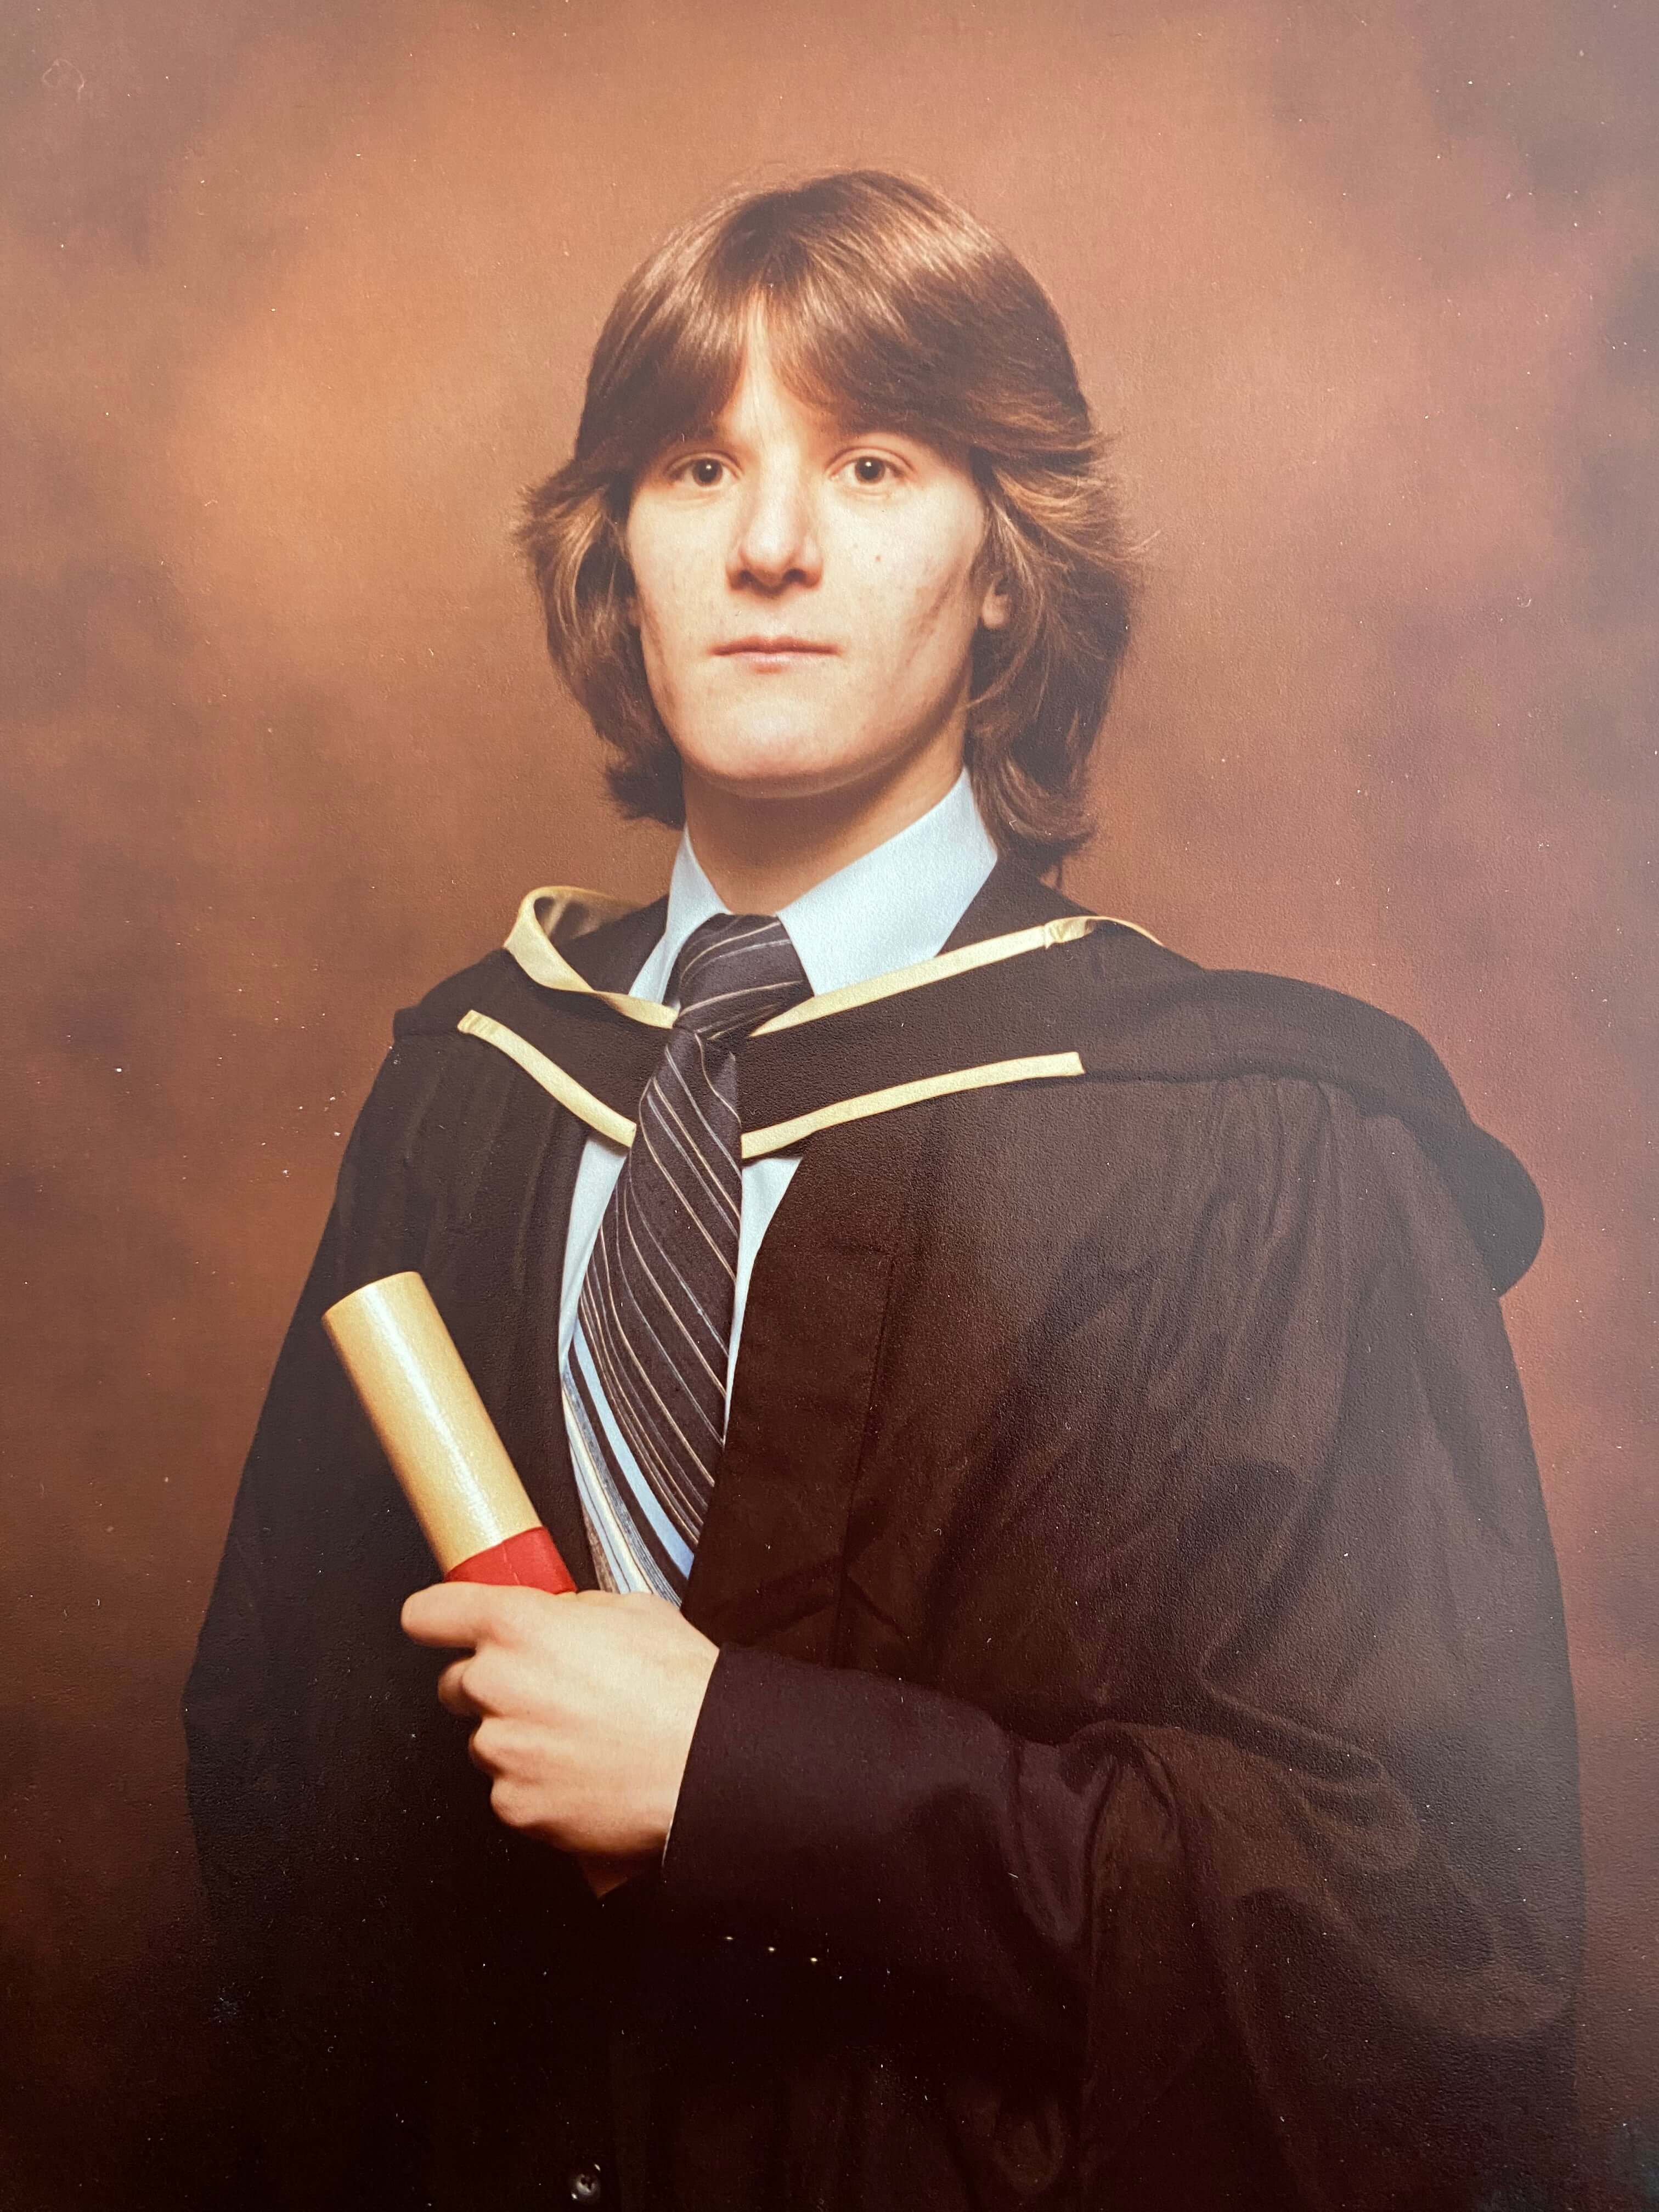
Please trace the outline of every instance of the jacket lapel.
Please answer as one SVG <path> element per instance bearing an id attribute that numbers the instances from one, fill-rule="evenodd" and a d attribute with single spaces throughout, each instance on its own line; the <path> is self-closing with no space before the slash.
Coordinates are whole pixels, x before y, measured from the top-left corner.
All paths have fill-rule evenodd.
<path id="1" fill-rule="evenodd" d="M 532 1499 L 579 1586 L 599 1586 L 569 1455 L 559 1378 L 559 1326 L 566 1234 L 575 1178 L 590 1131 L 583 1122 L 540 1093 L 550 1119 L 535 1177 L 524 1243 L 521 1293 L 516 1298 L 512 1376 L 501 1415 L 502 1433 Z M 589 982 L 605 989 L 626 990 L 661 933 L 666 902 L 659 901 L 560 948 Z"/>
<path id="2" fill-rule="evenodd" d="M 878 1350 L 904 1208 L 929 1113 L 918 1108 L 812 1137 L 758 1253 L 748 1296 L 724 1455 L 687 1592 L 685 1614 L 708 1634 L 823 1661 L 831 1659 L 848 1520 L 876 1375 Z M 537 1508 L 580 1584 L 596 1584 L 566 1437 L 558 1378 L 558 1328 L 566 1225 L 587 1127 L 549 1101 L 552 1118 L 538 1171 L 504 1433 Z M 942 949 L 950 950 L 1079 910 L 1006 860 L 995 867 Z M 626 990 L 661 933 L 665 908 L 661 900 L 559 948 L 587 981 L 605 989 Z"/>
<path id="3" fill-rule="evenodd" d="M 824 1662 L 832 1661 L 848 1525 L 876 1378 L 879 1341 L 920 1151 L 935 1109 L 920 1106 L 812 1136 L 759 1249 L 750 1285 L 723 1456 L 686 1595 L 685 1613 L 708 1634 Z M 1079 910 L 1014 863 L 997 865 L 943 949 L 949 950 Z"/>

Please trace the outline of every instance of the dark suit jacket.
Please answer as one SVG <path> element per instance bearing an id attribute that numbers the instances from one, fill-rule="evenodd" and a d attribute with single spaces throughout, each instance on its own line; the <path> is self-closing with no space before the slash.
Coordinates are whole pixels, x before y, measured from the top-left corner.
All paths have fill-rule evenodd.
<path id="1" fill-rule="evenodd" d="M 610 2201 L 642 2208 L 1476 2205 L 1518 2179 L 1545 2191 L 1571 2133 L 1567 2082 L 1580 1909 L 1573 1727 L 1556 1571 L 1494 1288 L 1529 1257 L 1523 1176 L 1467 1121 L 1427 1048 L 1346 1000 L 1203 974 L 1127 933 L 1103 933 L 1065 971 L 1090 1077 L 941 1098 L 814 1135 L 755 1263 L 722 1463 L 685 1610 L 721 1646 L 661 1871 L 595 1905 L 565 1860 L 501 1829 L 432 1691 L 438 1662 L 399 1637 L 398 1603 L 432 1574 L 418 1534 L 322 1340 L 321 1308 L 363 1280 L 421 1268 L 565 1558 L 592 1583 L 555 1380 L 563 1223 L 586 1130 L 509 1060 L 454 1030 L 455 1006 L 494 994 L 528 1024 L 564 1015 L 497 955 L 408 1015 L 359 1126 L 246 1468 L 185 1706 L 202 1865 L 226 1940 L 226 2015 L 245 2039 L 264 2185 L 275 2203 L 507 2207 L 560 2201 L 567 2172 L 598 2166 Z M 964 919 L 963 942 L 1072 909 L 1006 863 Z M 600 929 L 569 952 L 593 981 L 625 988 L 661 926 L 659 907 Z"/>

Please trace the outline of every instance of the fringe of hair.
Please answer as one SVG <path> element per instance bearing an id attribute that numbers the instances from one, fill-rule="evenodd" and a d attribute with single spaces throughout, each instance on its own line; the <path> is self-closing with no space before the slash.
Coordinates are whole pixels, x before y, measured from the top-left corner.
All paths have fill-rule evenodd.
<path id="1" fill-rule="evenodd" d="M 1103 439 L 1095 431 L 1057 315 L 1023 264 L 971 217 L 927 186 L 880 172 L 850 171 L 723 201 L 672 234 L 625 284 L 596 348 L 575 453 L 565 465 L 526 494 L 517 538 L 541 599 L 550 658 L 608 748 L 607 781 L 623 811 L 678 827 L 684 819 L 679 759 L 651 697 L 636 629 L 629 618 L 629 579 L 623 534 L 633 481 L 672 435 L 691 428 L 698 409 L 717 412 L 740 374 L 743 339 L 757 300 L 786 342 L 796 336 L 803 383 L 824 399 L 891 391 L 894 416 L 966 450 L 988 515 L 978 580 L 1000 582 L 1011 602 L 1006 625 L 975 637 L 965 756 L 979 808 L 1000 848 L 1046 874 L 1090 836 L 1086 769 L 1128 642 L 1137 575 Z"/>

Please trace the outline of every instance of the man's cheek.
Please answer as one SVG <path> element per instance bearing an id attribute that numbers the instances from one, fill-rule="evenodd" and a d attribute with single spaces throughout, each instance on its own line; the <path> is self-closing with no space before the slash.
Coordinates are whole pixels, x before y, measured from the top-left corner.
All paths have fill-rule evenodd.
<path id="1" fill-rule="evenodd" d="M 678 680 L 680 662 L 671 646 L 666 651 L 661 632 L 653 620 L 641 623 L 641 645 L 647 685 L 653 702 L 663 721 L 672 731 L 678 715 Z"/>
<path id="2" fill-rule="evenodd" d="M 969 600 L 969 570 L 963 563 L 947 559 L 921 557 L 908 573 L 907 605 L 912 629 L 925 635 L 949 633 L 953 638 Z"/>

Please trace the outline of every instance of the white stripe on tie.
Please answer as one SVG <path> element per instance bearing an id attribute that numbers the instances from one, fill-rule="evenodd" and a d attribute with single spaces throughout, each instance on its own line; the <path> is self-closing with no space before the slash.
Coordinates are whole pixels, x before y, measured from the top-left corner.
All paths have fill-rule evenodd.
<path id="1" fill-rule="evenodd" d="M 736 1039 L 811 994 L 809 984 L 785 929 L 775 917 L 716 915 L 691 933 L 678 964 L 678 1012 L 637 1111 L 635 1136 L 604 1215 L 580 1295 L 577 1322 L 562 1379 L 571 1427 L 580 1443 L 572 1459 L 600 1576 L 612 1585 L 683 1598 L 717 1473 L 726 1413 L 726 1382 L 743 1199 Z"/>

